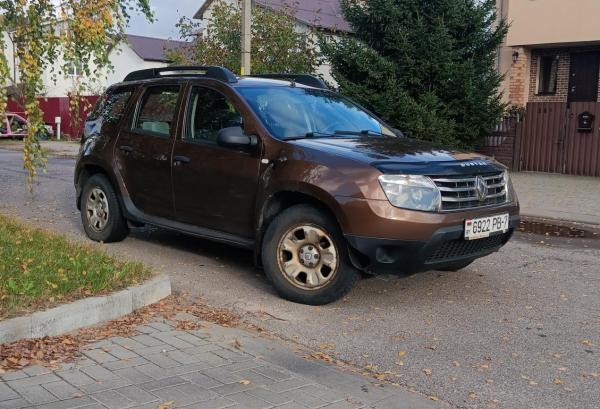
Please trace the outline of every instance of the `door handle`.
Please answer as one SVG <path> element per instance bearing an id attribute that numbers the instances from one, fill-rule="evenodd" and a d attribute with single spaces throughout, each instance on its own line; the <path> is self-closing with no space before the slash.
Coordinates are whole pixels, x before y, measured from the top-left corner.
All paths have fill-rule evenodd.
<path id="1" fill-rule="evenodd" d="M 182 164 L 186 164 L 190 162 L 192 160 L 188 157 L 179 155 L 175 155 L 174 158 L 173 164 L 174 166 L 178 166 Z"/>
<path id="2" fill-rule="evenodd" d="M 131 146 L 127 145 L 122 145 L 118 148 L 122 151 L 126 153 L 132 152 L 133 150 L 133 148 Z"/>

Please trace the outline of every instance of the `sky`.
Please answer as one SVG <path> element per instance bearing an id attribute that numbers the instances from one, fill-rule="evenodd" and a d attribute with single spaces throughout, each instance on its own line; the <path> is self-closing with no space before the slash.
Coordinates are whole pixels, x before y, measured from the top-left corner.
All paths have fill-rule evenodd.
<path id="1" fill-rule="evenodd" d="M 137 15 L 133 15 L 129 26 L 125 29 L 125 33 L 145 36 L 163 38 L 179 39 L 178 31 L 175 26 L 181 17 L 184 16 L 191 18 L 204 2 L 204 0 L 150 0 L 151 7 L 154 11 L 155 23 L 149 23 L 143 16 Z"/>

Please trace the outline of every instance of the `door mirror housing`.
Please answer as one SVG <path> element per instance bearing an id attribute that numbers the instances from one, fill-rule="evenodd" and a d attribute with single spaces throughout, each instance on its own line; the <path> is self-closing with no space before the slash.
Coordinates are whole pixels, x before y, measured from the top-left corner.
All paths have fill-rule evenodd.
<path id="1" fill-rule="evenodd" d="M 396 128 L 392 128 L 392 131 L 397 137 L 402 138 L 409 138 L 409 136 L 404 132 Z"/>
<path id="2" fill-rule="evenodd" d="M 235 147 L 248 147 L 257 145 L 257 137 L 254 135 L 246 135 L 243 130 L 241 126 L 234 126 L 221 129 L 218 133 L 216 140 L 217 144 L 224 146 Z"/>

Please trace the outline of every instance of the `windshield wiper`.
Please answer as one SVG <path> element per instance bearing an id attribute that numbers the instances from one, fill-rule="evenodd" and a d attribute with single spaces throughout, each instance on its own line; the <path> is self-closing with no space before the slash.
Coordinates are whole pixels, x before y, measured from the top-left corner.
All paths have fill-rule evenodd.
<path id="1" fill-rule="evenodd" d="M 333 133 L 336 135 L 347 135 L 364 136 L 373 135 L 380 136 L 384 135 L 380 132 L 379 132 L 371 130 L 351 131 L 352 130 L 337 130 Z"/>
<path id="2" fill-rule="evenodd" d="M 305 139 L 325 137 L 334 137 L 338 134 L 325 133 L 316 131 L 311 131 L 303 135 L 286 137 L 282 138 L 284 140 L 290 140 Z"/>
<path id="3" fill-rule="evenodd" d="M 356 136 L 367 136 L 371 135 L 378 136 L 383 136 L 383 134 L 379 132 L 371 130 L 352 131 L 350 130 L 337 130 L 332 133 L 328 133 L 315 131 L 308 132 L 303 135 L 286 137 L 282 140 L 294 140 L 301 139 L 320 138 L 324 138 L 337 137 L 345 135 Z"/>

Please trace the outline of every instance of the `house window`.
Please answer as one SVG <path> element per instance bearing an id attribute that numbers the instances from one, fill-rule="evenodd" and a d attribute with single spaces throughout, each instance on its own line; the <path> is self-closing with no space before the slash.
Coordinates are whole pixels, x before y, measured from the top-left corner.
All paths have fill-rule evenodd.
<path id="1" fill-rule="evenodd" d="M 80 76 L 83 74 L 83 70 L 82 65 L 80 61 L 75 61 L 77 62 L 71 62 L 68 67 L 68 72 L 66 73 L 70 76 Z"/>
<path id="2" fill-rule="evenodd" d="M 557 84 L 557 80 L 559 57 L 556 55 L 551 55 L 547 56 L 539 56 L 538 83 L 538 94 L 543 95 L 551 95 L 556 94 Z"/>

